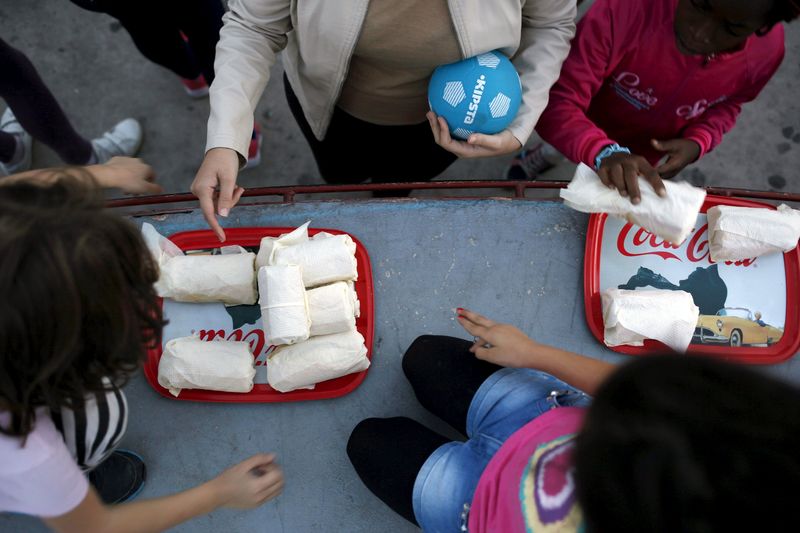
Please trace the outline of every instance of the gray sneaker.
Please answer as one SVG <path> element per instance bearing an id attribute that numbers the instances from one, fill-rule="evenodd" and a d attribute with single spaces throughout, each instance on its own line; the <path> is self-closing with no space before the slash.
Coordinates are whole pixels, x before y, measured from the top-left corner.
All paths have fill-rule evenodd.
<path id="1" fill-rule="evenodd" d="M 94 155 L 96 159 L 96 163 L 101 164 L 116 156 L 132 156 L 138 152 L 142 142 L 142 130 L 141 126 L 137 120 L 132 118 L 126 118 L 117 124 L 111 129 L 98 138 L 92 140 L 91 143 Z"/>
<path id="2" fill-rule="evenodd" d="M 14 136 L 17 142 L 19 148 L 21 142 L 22 150 L 22 154 L 17 154 L 13 161 L 6 163 L 0 162 L 0 175 L 5 176 L 29 170 L 32 163 L 32 137 L 25 131 L 17 120 L 9 106 L 0 118 L 0 131 Z"/>

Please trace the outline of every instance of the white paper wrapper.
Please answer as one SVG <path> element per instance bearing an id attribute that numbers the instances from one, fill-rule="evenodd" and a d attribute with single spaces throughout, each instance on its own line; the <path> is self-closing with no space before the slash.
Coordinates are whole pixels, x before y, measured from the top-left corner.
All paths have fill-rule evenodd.
<path id="1" fill-rule="evenodd" d="M 186 255 L 173 243 L 161 235 L 149 224 L 145 223 L 142 227 L 143 237 L 160 270 L 159 280 L 153 285 L 160 296 L 183 302 L 222 302 L 229 305 L 254 304 L 257 299 L 254 264 L 255 254 L 246 252 L 243 248 L 236 246 L 228 246 L 221 249 L 222 255 Z"/>
<path id="2" fill-rule="evenodd" d="M 262 266 L 258 272 L 258 284 L 263 326 L 267 343 L 276 345 L 291 344 L 307 339 L 310 334 L 310 320 L 305 288 L 303 284 L 301 267 L 294 265 Z"/>
<path id="3" fill-rule="evenodd" d="M 271 261 L 274 248 L 279 247 L 292 246 L 309 240 L 307 231 L 310 221 L 308 221 L 291 232 L 283 234 L 278 237 L 266 237 L 262 238 L 256 260 L 256 269 L 260 269 L 261 267 L 273 264 Z"/>
<path id="4" fill-rule="evenodd" d="M 271 265 L 285 265 L 294 264 L 302 266 L 304 284 L 308 288 L 339 281 L 357 280 L 357 265 L 355 255 L 356 246 L 350 236 L 345 234 L 339 235 L 317 234 L 311 240 L 288 246 L 284 246 L 277 242 L 272 252 Z"/>
<path id="5" fill-rule="evenodd" d="M 714 206 L 707 211 L 710 252 L 712 260 L 716 262 L 743 260 L 773 253 L 787 252 L 796 248 L 800 234 L 800 212 L 782 204 L 777 210 L 729 206 Z"/>
<path id="6" fill-rule="evenodd" d="M 692 339 L 699 315 L 699 309 L 694 303 L 691 295 L 684 291 L 654 290 L 631 290 L 609 289 L 601 294 L 604 325 L 604 341 L 607 346 L 617 346 L 621 345 L 642 346 L 645 339 L 653 339 L 662 342 L 677 352 L 685 352 Z"/>
<path id="7" fill-rule="evenodd" d="M 195 337 L 184 337 L 171 340 L 167 343 L 159 363 L 158 381 L 161 386 L 167 389 L 176 397 L 182 389 L 201 389 L 219 391 L 245 393 L 252 390 L 255 373 L 254 360 L 248 342 L 226 341 L 222 340 L 207 342 Z"/>
<path id="8" fill-rule="evenodd" d="M 360 305 L 352 283 L 346 282 L 338 282 L 308 290 L 307 294 L 311 321 L 310 336 L 327 335 L 356 329 L 356 317 L 360 315 Z"/>
<path id="9" fill-rule="evenodd" d="M 625 219 L 670 242 L 677 245 L 681 244 L 691 232 L 695 225 L 697 217 L 706 195 L 705 191 L 683 182 L 664 181 L 667 194 L 663 198 L 659 197 L 647 181 L 640 177 L 639 184 L 641 195 L 641 202 L 634 206 L 627 197 L 622 197 L 616 189 L 611 189 L 603 185 L 596 173 L 584 164 L 580 164 L 568 188 L 560 190 L 560 195 L 566 205 L 581 212 L 592 213 L 605 213 Z"/>
<path id="10" fill-rule="evenodd" d="M 364 338 L 356 331 L 313 337 L 303 342 L 279 348 L 270 356 L 267 365 L 268 384 L 280 393 L 308 387 L 317 383 L 368 369 L 370 363 L 366 356 L 367 350 L 364 344 Z"/>

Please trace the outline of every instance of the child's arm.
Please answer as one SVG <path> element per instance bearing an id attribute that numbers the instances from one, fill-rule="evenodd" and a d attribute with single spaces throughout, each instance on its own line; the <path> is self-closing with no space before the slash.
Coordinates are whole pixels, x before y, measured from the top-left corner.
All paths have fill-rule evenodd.
<path id="1" fill-rule="evenodd" d="M 197 516 L 211 512 L 220 507 L 247 509 L 260 505 L 278 495 L 283 487 L 283 478 L 280 468 L 273 462 L 274 456 L 261 454 L 253 457 L 229 469 L 213 480 L 183 492 L 160 498 L 112 506 L 107 506 L 102 503 L 94 489 L 90 489 L 83 501 L 72 511 L 56 518 L 45 519 L 46 524 L 59 533 L 144 533 L 164 531 Z"/>
<path id="2" fill-rule="evenodd" d="M 733 128 L 743 105 L 755 99 L 777 70 L 784 58 L 783 37 L 783 31 L 779 27 L 772 30 L 778 34 L 759 38 L 773 40 L 776 51 L 773 56 L 759 64 L 750 83 L 739 92 L 726 100 L 713 106 L 697 119 L 684 128 L 681 136 L 698 144 L 700 148 L 698 159 L 714 148 L 722 141 L 724 134 Z"/>
<path id="3" fill-rule="evenodd" d="M 592 396 L 617 366 L 612 364 L 535 342 L 514 326 L 497 323 L 478 314 L 465 309 L 459 309 L 459 323 L 472 335 L 480 339 L 469 349 L 479 358 L 505 367 L 532 368 L 545 372 Z"/>
<path id="4" fill-rule="evenodd" d="M 15 174 L 1 180 L 0 186 L 26 181 L 43 184 L 52 183 L 65 176 L 69 176 L 92 185 L 96 185 L 102 188 L 118 188 L 129 194 L 157 194 L 163 191 L 161 186 L 153 182 L 155 175 L 153 169 L 140 159 L 127 157 L 113 157 L 107 163 L 82 167 L 69 167 L 50 169 L 41 169 Z"/>
<path id="5" fill-rule="evenodd" d="M 597 0 L 580 21 L 569 55 L 562 68 L 560 77 L 550 92 L 549 102 L 536 127 L 537 133 L 566 157 L 575 162 L 583 162 L 594 169 L 596 156 L 603 148 L 616 142 L 588 118 L 587 114 L 591 101 L 612 69 L 614 41 L 613 31 L 615 27 L 609 1 Z"/>
<path id="6" fill-rule="evenodd" d="M 666 193 L 660 176 L 644 157 L 620 151 L 613 153 L 603 152 L 607 148 L 614 147 L 619 150 L 618 143 L 588 118 L 587 114 L 591 101 L 613 69 L 620 54 L 620 43 L 630 36 L 619 35 L 620 28 L 637 27 L 645 22 L 638 20 L 619 20 L 625 17 L 637 17 L 639 12 L 632 14 L 630 5 L 614 0 L 597 0 L 581 20 L 569 55 L 561 71 L 561 76 L 550 92 L 550 100 L 536 127 L 538 134 L 573 162 L 582 162 L 597 170 L 602 182 L 610 187 L 616 187 L 623 196 L 628 196 L 636 204 L 639 200 L 638 175 L 643 176 L 661 196 Z M 602 153 L 604 157 L 600 166 L 596 168 L 596 160 Z"/>

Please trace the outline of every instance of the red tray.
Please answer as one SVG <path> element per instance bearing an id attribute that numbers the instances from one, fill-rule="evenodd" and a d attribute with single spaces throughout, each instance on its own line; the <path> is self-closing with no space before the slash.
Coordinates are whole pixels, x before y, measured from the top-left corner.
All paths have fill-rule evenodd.
<path id="1" fill-rule="evenodd" d="M 183 389 L 177 398 L 158 384 L 158 365 L 162 352 L 162 346 L 149 351 L 144 368 L 146 379 L 159 394 L 171 399 L 213 402 L 287 402 L 333 398 L 349 394 L 364 381 L 368 370 L 319 383 L 313 390 L 298 390 L 282 394 L 268 385 L 256 383 L 249 393 L 233 393 L 193 389 Z M 364 245 L 350 234 L 356 245 L 356 253 L 358 278 L 355 283 L 355 289 L 360 302 L 360 315 L 356 321 L 356 328 L 364 337 L 368 357 L 371 361 L 374 332 L 374 318 L 373 284 L 370 260 Z M 257 250 L 263 236 L 277 237 L 296 228 L 271 228 L 240 228 L 226 229 L 227 240 L 223 245 L 237 245 Z M 221 247 L 219 241 L 209 229 L 176 233 L 168 238 L 184 251 L 213 249 Z M 255 344 L 261 354 L 269 353 L 272 347 L 264 346 L 258 335 L 252 337 L 253 330 L 244 336 L 240 330 L 225 331 L 212 328 L 208 330 L 201 330 L 201 335 L 210 340 L 217 336 L 235 340 L 248 340 L 253 348 Z M 335 229 L 309 228 L 309 236 L 323 231 L 333 234 L 346 233 Z M 165 336 L 164 343 L 168 340 Z"/>
<path id="2" fill-rule="evenodd" d="M 686 353 L 710 355 L 749 364 L 773 364 L 791 358 L 800 348 L 800 248 L 783 254 L 786 292 L 784 330 L 779 342 L 764 346 L 735 346 L 716 344 L 694 344 L 700 338 L 697 334 Z M 713 264 L 707 256 L 708 249 L 707 235 L 703 235 L 705 224 L 696 228 L 683 244 L 678 248 L 665 245 L 660 239 L 650 240 L 650 234 L 645 232 L 636 237 L 639 227 L 633 225 L 627 233 L 623 231 L 629 225 L 624 225 L 613 245 L 625 259 L 613 258 L 613 253 L 608 252 L 609 245 L 605 246 L 607 254 L 612 258 L 606 261 L 617 261 L 632 270 L 643 257 L 649 257 L 652 265 L 654 256 L 676 265 L 675 260 L 695 263 L 692 267 Z M 602 310 L 600 292 L 610 287 L 601 287 L 601 264 L 603 260 L 603 238 L 608 217 L 604 214 L 592 214 L 587 231 L 584 267 L 584 288 L 586 317 L 590 329 L 599 342 L 604 343 Z M 752 201 L 708 195 L 700 213 L 706 213 L 708 208 L 718 205 L 776 208 L 772 205 Z M 627 346 L 609 347 L 614 351 L 630 355 L 644 355 L 669 351 L 667 347 L 658 341 L 646 340 L 641 347 Z M 744 307 L 732 307 L 734 313 L 755 312 Z M 637 245 L 644 247 L 634 253 L 625 247 Z M 769 298 L 750 294 L 762 303 L 769 302 Z M 719 328 L 718 321 L 730 319 L 718 316 L 715 320 Z M 737 280 L 737 286 L 741 289 L 742 282 Z M 730 268 L 731 262 L 726 262 L 726 268 Z M 762 278 L 758 283 L 763 283 L 766 278 Z M 734 267 L 745 267 L 738 263 Z M 746 342 L 746 335 L 740 337 Z M 625 222 L 614 222 L 618 225 Z M 751 293 L 759 290 L 754 288 Z"/>

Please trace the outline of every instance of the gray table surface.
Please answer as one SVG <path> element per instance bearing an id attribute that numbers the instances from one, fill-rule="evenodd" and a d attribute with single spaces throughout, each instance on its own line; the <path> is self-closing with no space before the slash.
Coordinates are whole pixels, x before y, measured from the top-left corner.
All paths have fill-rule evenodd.
<path id="1" fill-rule="evenodd" d="M 258 451 L 276 451 L 286 476 L 285 492 L 277 499 L 255 510 L 243 512 L 221 510 L 174 528 L 181 532 L 339 532 L 416 531 L 412 526 L 394 514 L 363 486 L 347 460 L 344 448 L 351 430 L 362 418 L 407 415 L 442 430 L 440 423 L 417 403 L 399 367 L 403 351 L 418 334 L 443 334 L 468 337 L 453 319 L 455 307 L 469 307 L 498 320 L 515 324 L 540 341 L 609 361 L 626 360 L 601 346 L 590 334 L 584 318 L 582 280 L 583 254 L 587 216 L 550 202 L 481 199 L 477 200 L 332 201 L 236 208 L 225 224 L 229 226 L 297 226 L 310 219 L 313 227 L 341 228 L 361 240 L 371 257 L 374 280 L 376 329 L 373 363 L 363 384 L 349 395 L 333 400 L 277 404 L 209 404 L 174 401 L 158 396 L 139 374 L 126 388 L 132 416 L 123 445 L 144 455 L 148 465 L 148 481 L 141 498 L 157 497 L 201 483 L 228 466 Z M 163 219 L 137 218 L 135 223 L 150 222 L 165 236 L 178 231 L 206 228 L 198 212 L 170 215 Z M 0 531 L 43 531 L 35 520 L 0 514 Z M 763 370 L 800 384 L 800 367 L 795 358 Z"/>

